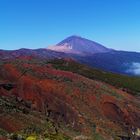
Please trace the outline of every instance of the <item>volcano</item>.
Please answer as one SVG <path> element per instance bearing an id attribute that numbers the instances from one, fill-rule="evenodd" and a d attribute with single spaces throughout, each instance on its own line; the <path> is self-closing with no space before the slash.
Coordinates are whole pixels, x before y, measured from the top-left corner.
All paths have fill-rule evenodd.
<path id="1" fill-rule="evenodd" d="M 77 54 L 87 54 L 102 53 L 110 52 L 112 50 L 108 48 L 107 48 L 104 46 L 96 42 L 83 38 L 82 37 L 73 35 L 74 36 L 71 36 L 65 39 L 59 43 L 54 46 L 52 46 L 48 47 L 48 49 L 60 52 L 68 53 Z"/>

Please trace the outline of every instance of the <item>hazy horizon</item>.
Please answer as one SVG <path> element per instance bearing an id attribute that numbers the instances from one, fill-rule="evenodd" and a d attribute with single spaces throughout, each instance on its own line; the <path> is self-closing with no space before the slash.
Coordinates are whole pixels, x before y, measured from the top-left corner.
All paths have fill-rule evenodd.
<path id="1" fill-rule="evenodd" d="M 40 48 L 44 48 L 50 45 L 54 45 L 66 38 L 72 35 L 78 35 L 88 39 L 99 43 L 109 48 L 116 49 L 116 50 L 135 51 L 140 52 L 140 42 L 139 38 L 140 34 L 140 11 L 139 7 L 140 5 L 140 1 L 136 0 L 119 0 L 115 1 L 111 0 L 61 0 L 19 0 L 2 0 L 0 3 L 0 32 L 0 49 L 13 50 L 23 48 L 28 48 L 33 49 Z"/>

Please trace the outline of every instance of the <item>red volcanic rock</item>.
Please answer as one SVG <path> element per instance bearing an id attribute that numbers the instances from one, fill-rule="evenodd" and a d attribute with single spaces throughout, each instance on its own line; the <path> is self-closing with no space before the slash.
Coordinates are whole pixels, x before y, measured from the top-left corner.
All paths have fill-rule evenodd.
<path id="1" fill-rule="evenodd" d="M 113 96 L 104 94 L 101 95 L 101 101 L 100 99 L 101 104 L 105 102 L 112 102 L 117 103 L 117 99 Z"/>
<path id="2" fill-rule="evenodd" d="M 96 96 L 94 95 L 89 95 L 88 97 L 88 101 L 91 103 L 95 103 L 97 100 Z"/>
<path id="3" fill-rule="evenodd" d="M 22 129 L 22 125 L 18 122 L 14 121 L 11 119 L 7 117 L 3 116 L 0 117 L 1 118 L 0 121 L 0 128 L 1 128 L 9 132 L 14 132 Z"/>
<path id="4" fill-rule="evenodd" d="M 109 119 L 113 121 L 120 122 L 122 122 L 124 118 L 123 117 L 123 113 L 119 107 L 115 104 L 110 102 L 106 102 L 102 105 L 102 109 L 105 116 Z"/>
<path id="5" fill-rule="evenodd" d="M 103 97 L 102 95 L 101 106 L 102 106 L 101 109 L 104 115 L 107 118 L 113 121 L 115 121 L 119 123 L 128 124 L 130 126 L 134 126 L 139 128 L 140 126 L 140 110 L 134 106 L 131 105 L 126 102 L 124 103 L 120 101 L 117 101 L 114 97 L 106 95 L 104 95 Z M 128 97 L 127 94 L 126 96 Z"/>
<path id="6" fill-rule="evenodd" d="M 72 80 L 79 78 L 77 75 L 71 72 L 65 72 L 67 71 L 58 70 L 49 68 L 45 70 L 47 71 L 46 72 L 51 75 L 55 75 L 59 77 L 64 77 L 68 78 Z"/>
<path id="7" fill-rule="evenodd" d="M 11 64 L 6 64 L 0 69 L 1 77 L 2 78 L 7 81 L 11 81 L 15 82 L 19 77 L 20 76 L 20 72 Z"/>
<path id="8" fill-rule="evenodd" d="M 1 137 L 0 135 L 0 140 L 9 140 L 5 137 Z"/>
<path id="9" fill-rule="evenodd" d="M 16 87 L 10 91 L 7 91 L 0 87 L 0 95 L 7 96 L 14 95 L 20 99 L 19 102 L 23 100 L 28 108 L 30 104 L 30 110 L 35 110 L 39 111 L 43 114 L 52 119 L 59 124 L 63 124 L 66 126 L 70 126 L 73 130 L 77 130 L 84 133 L 88 133 L 93 132 L 93 126 L 97 125 L 102 131 L 102 133 L 108 133 L 106 131 L 107 127 L 112 126 L 114 131 L 115 129 L 120 130 L 120 124 L 124 123 L 128 123 L 134 126 L 139 127 L 140 114 L 137 106 L 135 103 L 135 97 L 130 96 L 126 93 L 119 90 L 113 87 L 101 82 L 92 80 L 71 72 L 57 70 L 51 67 L 47 67 L 47 65 L 43 65 L 31 64 L 24 63 L 21 67 L 21 69 L 31 69 L 19 79 L 17 78 L 21 75 L 20 67 L 11 64 L 6 64 L 1 71 L 3 78 L 4 79 L 0 80 L 5 82 L 9 80 L 12 83 L 16 84 Z M 0 127 L 10 132 L 16 131 L 22 128 L 22 126 L 20 123 L 12 121 L 9 117 L 4 118 L 4 116 L 0 121 Z M 101 128 L 104 126 L 106 128 Z"/>
<path id="10" fill-rule="evenodd" d="M 138 128 L 140 127 L 140 109 L 139 109 L 134 105 L 129 102 L 124 102 L 125 106 L 120 110 L 122 110 L 124 115 L 124 119 L 126 123 L 132 125 L 130 126 L 134 126 Z M 135 101 L 134 97 L 133 96 L 133 101 Z"/>

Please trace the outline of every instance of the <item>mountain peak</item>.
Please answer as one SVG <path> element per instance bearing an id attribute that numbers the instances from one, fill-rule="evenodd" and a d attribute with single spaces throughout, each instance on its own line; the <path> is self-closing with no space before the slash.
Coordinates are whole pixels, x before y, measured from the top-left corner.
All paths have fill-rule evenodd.
<path id="1" fill-rule="evenodd" d="M 79 54 L 87 54 L 102 53 L 108 52 L 111 50 L 98 43 L 87 39 L 80 36 L 75 35 L 71 35 L 73 36 L 70 36 L 65 39 L 56 45 L 48 48 L 49 49 L 60 52 L 70 53 Z"/>
<path id="2" fill-rule="evenodd" d="M 69 39 L 69 37 L 78 38 L 83 38 L 81 36 L 77 35 L 72 35 L 68 37 Z"/>
<path id="3" fill-rule="evenodd" d="M 69 38 L 74 39 L 80 39 L 84 38 L 78 35 L 72 35 L 66 38 L 67 39 Z"/>

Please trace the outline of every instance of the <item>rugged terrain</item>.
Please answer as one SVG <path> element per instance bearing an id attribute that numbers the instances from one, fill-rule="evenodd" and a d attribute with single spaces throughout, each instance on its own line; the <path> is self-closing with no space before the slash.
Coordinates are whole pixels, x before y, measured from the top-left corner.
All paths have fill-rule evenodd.
<path id="1" fill-rule="evenodd" d="M 1 60 L 0 69 L 0 135 L 1 139 L 5 139 L 8 137 L 15 140 L 15 137 L 21 137 L 24 139 L 30 140 L 31 138 L 38 139 L 63 140 L 71 139 L 111 140 L 133 137 L 137 137 L 140 126 L 140 110 L 139 89 L 135 89 L 138 94 L 133 94 L 131 87 L 127 86 L 127 90 L 122 88 L 122 85 L 116 84 L 109 82 L 109 75 L 114 76 L 113 74 L 105 72 L 82 65 L 71 59 L 40 59 L 33 56 L 24 56 L 16 58 Z M 126 78 L 131 80 L 131 77 L 124 77 L 120 75 L 119 77 L 127 81 Z M 101 80 L 105 78 L 102 76 L 106 76 L 106 80 Z M 136 132 L 136 135 L 131 134 Z M 99 73 L 100 79 L 98 76 Z"/>

